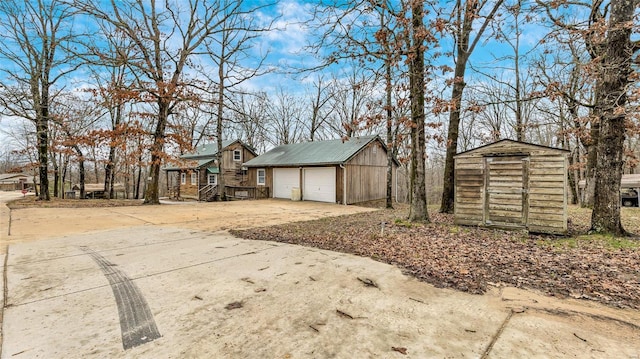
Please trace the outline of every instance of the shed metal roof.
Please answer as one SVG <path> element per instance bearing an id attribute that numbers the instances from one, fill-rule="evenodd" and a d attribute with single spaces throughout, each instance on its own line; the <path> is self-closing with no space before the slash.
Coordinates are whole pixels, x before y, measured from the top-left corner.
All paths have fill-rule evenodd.
<path id="1" fill-rule="evenodd" d="M 556 151 L 559 153 L 569 153 L 570 151 L 563 149 L 541 145 L 525 142 L 508 139 L 503 139 L 498 141 L 480 146 L 469 150 L 457 153 L 454 157 L 458 157 L 458 156 L 470 154 L 474 152 L 492 147 L 496 147 L 501 144 L 510 143 L 515 144 L 519 144 L 533 148 L 536 148 Z"/>
<path id="2" fill-rule="evenodd" d="M 378 135 L 371 136 L 354 137 L 344 141 L 342 139 L 291 144 L 278 146 L 267 152 L 243 164 L 247 167 L 291 166 L 344 164 L 370 143 L 379 139 Z"/>

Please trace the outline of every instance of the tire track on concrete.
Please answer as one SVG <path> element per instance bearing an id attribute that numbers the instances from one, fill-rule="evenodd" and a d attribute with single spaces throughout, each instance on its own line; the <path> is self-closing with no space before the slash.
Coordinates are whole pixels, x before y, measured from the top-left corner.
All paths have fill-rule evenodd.
<path id="1" fill-rule="evenodd" d="M 118 310 L 122 336 L 122 343 L 125 350 L 132 348 L 157 339 L 161 337 L 150 309 L 140 290 L 130 278 L 114 264 L 109 261 L 99 253 L 87 247 L 81 247 L 82 250 L 90 256 L 98 265 L 109 282 L 115 298 Z"/>

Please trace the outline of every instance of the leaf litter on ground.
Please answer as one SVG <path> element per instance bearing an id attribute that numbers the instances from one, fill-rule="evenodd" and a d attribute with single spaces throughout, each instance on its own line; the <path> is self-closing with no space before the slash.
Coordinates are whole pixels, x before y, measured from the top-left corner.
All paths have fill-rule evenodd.
<path id="1" fill-rule="evenodd" d="M 437 287 L 454 289 L 475 294 L 485 293 L 489 285 L 503 285 L 538 290 L 548 295 L 592 300 L 616 307 L 640 308 L 640 241 L 636 239 L 622 239 L 582 236 L 588 229 L 589 216 L 587 210 L 571 208 L 570 237 L 560 237 L 530 234 L 520 231 L 510 231 L 453 225 L 453 215 L 430 212 L 431 224 L 415 224 L 406 222 L 407 206 L 397 206 L 396 210 L 385 210 L 274 226 L 232 231 L 234 235 L 249 239 L 274 241 L 311 246 L 323 249 L 354 254 L 398 266 L 406 273 Z M 635 216 L 640 216 L 640 209 L 623 210 L 625 229 L 638 233 L 638 222 Z M 383 221 L 385 229 L 381 231 Z"/>

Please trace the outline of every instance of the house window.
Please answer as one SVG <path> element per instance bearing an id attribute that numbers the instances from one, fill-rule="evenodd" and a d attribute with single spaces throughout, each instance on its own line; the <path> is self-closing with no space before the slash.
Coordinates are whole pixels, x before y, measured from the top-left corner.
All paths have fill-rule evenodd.
<path id="1" fill-rule="evenodd" d="M 191 185 L 197 185 L 197 173 L 193 172 L 191 174 Z"/>
<path id="2" fill-rule="evenodd" d="M 266 170 L 264 169 L 258 169 L 257 172 L 257 185 L 265 185 L 266 183 Z"/>
<path id="3" fill-rule="evenodd" d="M 372 149 L 373 154 L 377 154 L 378 148 L 377 144 L 374 144 L 373 148 Z"/>
<path id="4" fill-rule="evenodd" d="M 217 174 L 208 174 L 208 184 L 213 186 L 217 185 Z"/>
<path id="5" fill-rule="evenodd" d="M 233 160 L 237 162 L 241 161 L 242 159 L 242 151 L 240 150 L 234 150 L 233 153 Z"/>
<path id="6" fill-rule="evenodd" d="M 181 183 L 182 185 L 186 185 L 186 174 L 187 173 L 183 172 L 181 174 Z"/>

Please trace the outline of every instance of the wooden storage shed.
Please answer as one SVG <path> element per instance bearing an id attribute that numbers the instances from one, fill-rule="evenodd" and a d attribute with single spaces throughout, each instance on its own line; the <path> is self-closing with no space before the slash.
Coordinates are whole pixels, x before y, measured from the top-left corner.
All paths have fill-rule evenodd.
<path id="1" fill-rule="evenodd" d="M 570 151 L 511 140 L 502 140 L 481 147 L 457 154 L 454 158 L 455 162 L 455 206 L 454 223 L 464 225 L 474 225 L 514 229 L 526 229 L 531 232 L 557 234 L 565 234 L 567 230 L 567 155 Z"/>

